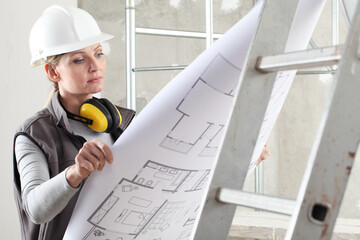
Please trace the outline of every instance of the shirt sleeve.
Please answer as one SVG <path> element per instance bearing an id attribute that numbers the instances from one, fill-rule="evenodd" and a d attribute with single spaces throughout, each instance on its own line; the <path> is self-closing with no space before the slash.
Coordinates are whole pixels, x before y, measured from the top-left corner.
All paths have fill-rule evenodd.
<path id="1" fill-rule="evenodd" d="M 30 219 L 36 224 L 41 224 L 49 221 L 52 219 L 63 210 L 69 201 L 79 189 L 71 187 L 68 183 L 65 176 L 67 169 L 66 169 L 54 177 L 50 178 L 49 170 L 46 157 L 39 147 L 27 137 L 23 135 L 21 135 L 16 138 L 15 147 L 15 153 L 17 161 L 18 170 L 20 175 L 23 207 Z"/>

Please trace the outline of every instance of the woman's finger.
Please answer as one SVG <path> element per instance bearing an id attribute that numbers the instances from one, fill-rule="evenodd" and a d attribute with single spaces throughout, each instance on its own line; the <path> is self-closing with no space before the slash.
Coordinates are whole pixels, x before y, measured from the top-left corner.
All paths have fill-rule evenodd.
<path id="1" fill-rule="evenodd" d="M 111 164 L 113 161 L 113 155 L 110 147 L 106 144 L 97 139 L 94 139 L 93 141 L 101 151 L 104 155 L 105 159 Z"/>

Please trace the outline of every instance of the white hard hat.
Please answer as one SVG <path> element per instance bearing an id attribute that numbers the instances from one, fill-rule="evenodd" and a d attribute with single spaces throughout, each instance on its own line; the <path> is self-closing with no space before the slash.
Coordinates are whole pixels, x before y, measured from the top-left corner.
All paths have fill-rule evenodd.
<path id="1" fill-rule="evenodd" d="M 31 65 L 36 66 L 40 65 L 47 57 L 74 51 L 111 39 L 114 36 L 102 32 L 95 20 L 90 14 L 83 10 L 72 6 L 61 6 L 55 5 L 45 9 L 42 15 L 35 23 L 30 33 L 29 42 L 32 57 L 31 60 Z"/>

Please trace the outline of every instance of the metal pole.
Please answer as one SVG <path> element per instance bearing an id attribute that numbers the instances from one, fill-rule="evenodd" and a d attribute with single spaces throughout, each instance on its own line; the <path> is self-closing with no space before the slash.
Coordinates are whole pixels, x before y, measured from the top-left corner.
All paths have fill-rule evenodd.
<path id="1" fill-rule="evenodd" d="M 332 45 L 338 45 L 339 43 L 339 5 L 338 0 L 332 0 Z"/>
<path id="2" fill-rule="evenodd" d="M 182 70 L 186 68 L 188 66 L 184 65 L 180 65 L 178 66 L 166 66 L 150 67 L 145 67 L 133 68 L 132 70 L 133 72 L 137 72 L 154 71 L 159 71 L 176 70 Z"/>
<path id="3" fill-rule="evenodd" d="M 261 162 L 255 169 L 255 193 L 259 194 L 263 194 L 264 193 L 264 189 L 263 172 L 263 163 Z"/>
<path id="4" fill-rule="evenodd" d="M 136 83 L 135 74 L 132 70 L 135 66 L 135 6 L 133 0 L 127 0 L 126 3 L 126 72 L 127 94 L 127 107 L 136 110 Z"/>
<path id="5" fill-rule="evenodd" d="M 315 70 L 311 71 L 298 71 L 297 70 L 296 75 L 311 75 L 326 74 L 332 74 L 332 75 L 336 74 L 336 70 Z"/>
<path id="6" fill-rule="evenodd" d="M 213 43 L 213 4 L 212 0 L 206 0 L 206 48 L 209 48 Z"/>
<path id="7" fill-rule="evenodd" d="M 263 163 L 260 163 L 255 169 L 255 193 L 259 194 L 263 194 L 264 192 L 264 187 L 263 170 Z M 257 1 L 255 0 L 253 0 L 253 5 L 254 7 Z"/>
<path id="8" fill-rule="evenodd" d="M 188 31 L 176 30 L 162 29 L 152 28 L 140 27 L 136 27 L 136 32 L 137 34 L 150 35 L 160 36 L 175 37 L 194 38 L 199 38 L 203 39 L 207 38 L 207 33 L 203 32 Z M 216 39 L 220 38 L 223 34 L 213 34 L 213 38 Z"/>

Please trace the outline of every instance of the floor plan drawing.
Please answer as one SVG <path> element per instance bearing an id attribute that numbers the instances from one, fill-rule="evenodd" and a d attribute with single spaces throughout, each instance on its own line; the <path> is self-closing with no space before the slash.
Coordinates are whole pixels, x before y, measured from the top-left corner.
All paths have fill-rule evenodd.
<path id="1" fill-rule="evenodd" d="M 191 170 L 175 168 L 154 162 L 149 160 L 139 171 L 137 175 L 131 180 L 123 178 L 113 190 L 91 215 L 87 220 L 92 226 L 88 233 L 84 236 L 83 240 L 103 240 L 136 239 L 141 234 L 147 234 L 150 232 L 162 236 L 170 229 L 172 225 L 178 225 L 183 229 L 179 234 L 179 239 L 186 239 L 195 220 L 199 205 L 191 201 L 186 200 L 173 200 L 172 195 L 178 191 L 184 194 L 195 191 L 201 191 L 208 180 L 209 170 Z M 161 198 L 157 197 L 162 194 Z"/>
<path id="2" fill-rule="evenodd" d="M 228 109 L 232 104 L 234 96 L 234 90 L 238 84 L 241 70 L 228 61 L 224 56 L 219 53 L 210 63 L 203 73 L 199 77 L 176 108 L 176 110 L 182 115 L 161 143 L 160 146 L 173 151 L 186 154 L 202 139 L 209 141 L 205 148 L 201 151 L 200 156 L 215 156 L 218 148 L 221 142 L 222 131 L 228 115 L 224 110 Z M 198 127 L 190 132 L 188 131 L 195 122 Z M 225 70 L 219 75 L 219 68 Z M 200 95 L 203 96 L 200 100 L 196 97 Z M 222 105 L 216 104 L 216 102 L 223 102 Z"/>

